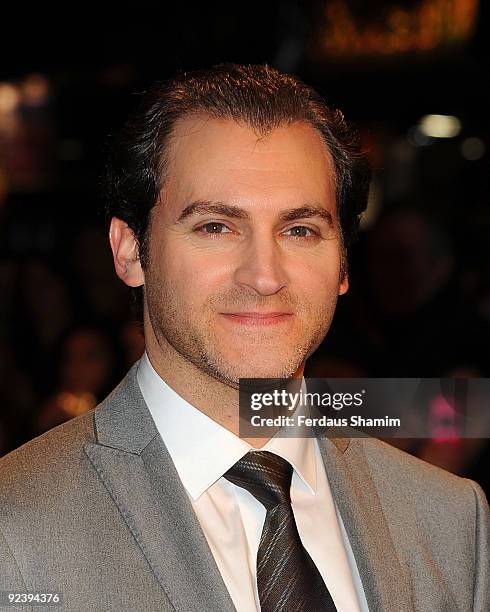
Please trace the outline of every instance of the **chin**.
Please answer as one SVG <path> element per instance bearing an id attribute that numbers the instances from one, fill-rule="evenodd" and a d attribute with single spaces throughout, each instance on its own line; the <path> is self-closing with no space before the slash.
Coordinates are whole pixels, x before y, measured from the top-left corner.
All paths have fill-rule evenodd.
<path id="1" fill-rule="evenodd" d="M 269 362 L 261 364 L 256 362 L 245 367 L 243 363 L 237 364 L 236 367 L 229 367 L 228 372 L 232 375 L 229 377 L 238 382 L 239 378 L 290 378 L 298 369 L 301 365 L 292 365 L 289 363 L 280 363 L 272 364 Z"/>
<path id="2" fill-rule="evenodd" d="M 296 348 L 292 349 L 290 345 L 277 346 L 272 349 L 262 346 L 252 346 L 242 347 L 241 345 L 229 347 L 233 350 L 208 351 L 206 361 L 216 377 L 224 381 L 232 381 L 237 385 L 240 378 L 290 378 L 296 373 L 304 361 L 308 352 L 308 348 L 302 344 L 300 349 Z"/>

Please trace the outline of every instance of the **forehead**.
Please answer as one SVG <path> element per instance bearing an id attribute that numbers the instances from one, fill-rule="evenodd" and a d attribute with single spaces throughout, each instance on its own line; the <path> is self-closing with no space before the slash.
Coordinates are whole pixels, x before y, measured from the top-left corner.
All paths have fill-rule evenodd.
<path id="1" fill-rule="evenodd" d="M 211 199 L 233 200 L 245 204 L 249 201 L 285 198 L 298 205 L 303 200 L 322 202 L 334 198 L 335 185 L 333 161 L 319 131 L 308 124 L 300 122 L 278 127 L 263 135 L 257 134 L 250 126 L 232 121 L 199 116 L 181 119 L 175 127 L 168 147 L 166 181 L 165 190 L 173 194 L 172 200 Z"/>

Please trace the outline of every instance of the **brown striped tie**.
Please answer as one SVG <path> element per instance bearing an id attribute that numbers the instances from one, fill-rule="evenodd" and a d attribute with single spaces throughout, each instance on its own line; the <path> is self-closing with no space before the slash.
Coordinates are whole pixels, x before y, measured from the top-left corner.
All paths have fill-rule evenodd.
<path id="1" fill-rule="evenodd" d="M 262 612 L 335 612 L 336 607 L 328 590 L 317 568 L 301 542 L 291 506 L 290 490 L 293 467 L 278 455 L 265 451 L 254 451 L 248 453 L 224 475 L 226 479 L 248 491 L 265 506 L 267 512 L 257 555 L 257 585 Z"/>

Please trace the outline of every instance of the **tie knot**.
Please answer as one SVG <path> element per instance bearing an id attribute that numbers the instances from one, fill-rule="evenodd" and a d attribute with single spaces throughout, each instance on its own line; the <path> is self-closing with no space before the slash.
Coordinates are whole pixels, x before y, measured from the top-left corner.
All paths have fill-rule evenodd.
<path id="1" fill-rule="evenodd" d="M 291 464 L 278 455 L 265 451 L 254 451 L 248 453 L 223 475 L 229 481 L 247 490 L 269 510 L 280 504 L 290 503 L 290 488 L 293 468 Z"/>

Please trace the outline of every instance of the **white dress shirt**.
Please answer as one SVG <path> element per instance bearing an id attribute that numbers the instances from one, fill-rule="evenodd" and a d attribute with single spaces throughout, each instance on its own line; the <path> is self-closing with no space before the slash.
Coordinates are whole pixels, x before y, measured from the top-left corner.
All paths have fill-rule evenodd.
<path id="1" fill-rule="evenodd" d="M 228 591 L 238 612 L 256 612 L 260 610 L 256 580 L 256 558 L 266 513 L 264 506 L 250 493 L 226 480 L 223 475 L 253 447 L 220 425 L 182 398 L 155 372 L 145 352 L 140 362 L 137 374 L 138 383 L 156 426 L 167 448 L 192 505 Z M 339 612 L 369 612 L 354 556 L 340 515 L 332 497 L 317 441 L 313 438 L 273 437 L 261 449 L 280 455 L 294 467 L 291 488 L 291 503 L 301 541 L 315 563 L 327 586 Z"/>

